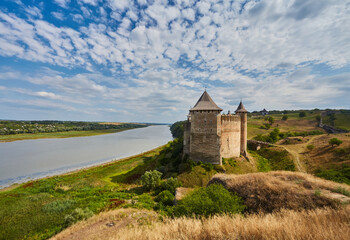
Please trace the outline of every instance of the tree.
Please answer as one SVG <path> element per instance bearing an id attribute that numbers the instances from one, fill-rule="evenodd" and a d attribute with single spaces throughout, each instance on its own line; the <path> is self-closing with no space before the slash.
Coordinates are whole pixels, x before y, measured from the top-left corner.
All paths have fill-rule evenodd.
<path id="1" fill-rule="evenodd" d="M 286 121 L 288 119 L 288 115 L 284 115 L 282 118 L 282 120 Z"/>
<path id="2" fill-rule="evenodd" d="M 159 186 L 162 174 L 162 173 L 156 170 L 152 170 L 154 171 L 146 171 L 143 176 L 142 174 L 141 181 L 141 182 L 143 186 L 146 190 L 150 190 L 154 189 Z"/>
<path id="3" fill-rule="evenodd" d="M 273 122 L 274 124 L 274 118 L 270 116 L 269 115 L 268 120 L 272 126 Z"/>
<path id="4" fill-rule="evenodd" d="M 311 144 L 306 146 L 309 151 L 312 151 L 314 149 L 314 145 Z"/>
<path id="5" fill-rule="evenodd" d="M 301 118 L 306 116 L 306 113 L 304 111 L 299 113 L 299 117 Z"/>
<path id="6" fill-rule="evenodd" d="M 329 143 L 333 148 L 336 144 L 338 146 L 343 143 L 342 141 L 336 138 L 333 138 L 329 140 Z"/>

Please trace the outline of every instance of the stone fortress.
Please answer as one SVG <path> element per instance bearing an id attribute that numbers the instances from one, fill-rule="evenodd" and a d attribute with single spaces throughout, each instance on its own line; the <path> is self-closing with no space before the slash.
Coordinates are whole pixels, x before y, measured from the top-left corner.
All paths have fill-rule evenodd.
<path id="1" fill-rule="evenodd" d="M 191 160 L 215 164 L 222 164 L 222 159 L 225 158 L 239 157 L 241 155 L 246 156 L 247 146 L 247 111 L 241 101 L 235 113 L 221 114 L 222 109 L 217 106 L 207 92 L 206 90 L 195 105 L 189 112 L 188 119 L 184 127 L 184 154 L 188 154 Z"/>

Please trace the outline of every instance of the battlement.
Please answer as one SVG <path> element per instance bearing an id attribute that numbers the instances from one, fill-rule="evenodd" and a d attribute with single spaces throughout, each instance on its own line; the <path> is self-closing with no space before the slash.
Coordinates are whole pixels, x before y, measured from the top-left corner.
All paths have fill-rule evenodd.
<path id="1" fill-rule="evenodd" d="M 228 115 L 221 115 L 221 124 L 228 122 L 236 122 L 241 120 L 240 116 L 238 115 L 226 114 Z"/>

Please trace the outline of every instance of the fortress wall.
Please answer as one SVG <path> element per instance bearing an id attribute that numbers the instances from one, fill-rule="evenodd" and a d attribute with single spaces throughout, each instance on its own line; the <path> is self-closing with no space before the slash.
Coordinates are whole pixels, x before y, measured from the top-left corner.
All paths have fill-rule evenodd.
<path id="1" fill-rule="evenodd" d="M 217 133 L 217 119 L 218 111 L 195 111 L 191 113 L 191 122 L 190 145 L 190 158 L 195 161 L 208 162 L 214 164 L 220 164 L 220 141 L 219 137 Z"/>
<path id="2" fill-rule="evenodd" d="M 221 147 L 220 152 L 221 158 L 239 157 L 240 155 L 240 149 L 241 127 L 241 120 L 240 116 L 236 115 L 222 115 L 220 121 L 221 119 L 220 129 L 221 127 L 221 143 L 220 141 Z"/>

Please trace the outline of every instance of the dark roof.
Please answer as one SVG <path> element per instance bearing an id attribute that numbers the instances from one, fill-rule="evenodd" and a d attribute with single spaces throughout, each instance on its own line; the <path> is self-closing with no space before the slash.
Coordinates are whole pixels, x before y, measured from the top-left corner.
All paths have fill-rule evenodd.
<path id="1" fill-rule="evenodd" d="M 245 108 L 242 102 L 243 101 L 241 101 L 236 111 L 235 110 L 236 114 L 238 112 L 248 112 Z"/>
<path id="2" fill-rule="evenodd" d="M 265 108 L 261 111 L 259 112 L 268 112 Z"/>
<path id="3" fill-rule="evenodd" d="M 205 110 L 211 110 L 222 111 L 222 109 L 217 106 L 207 92 L 208 91 L 204 91 L 204 92 L 199 99 L 195 105 L 190 111 Z"/>

